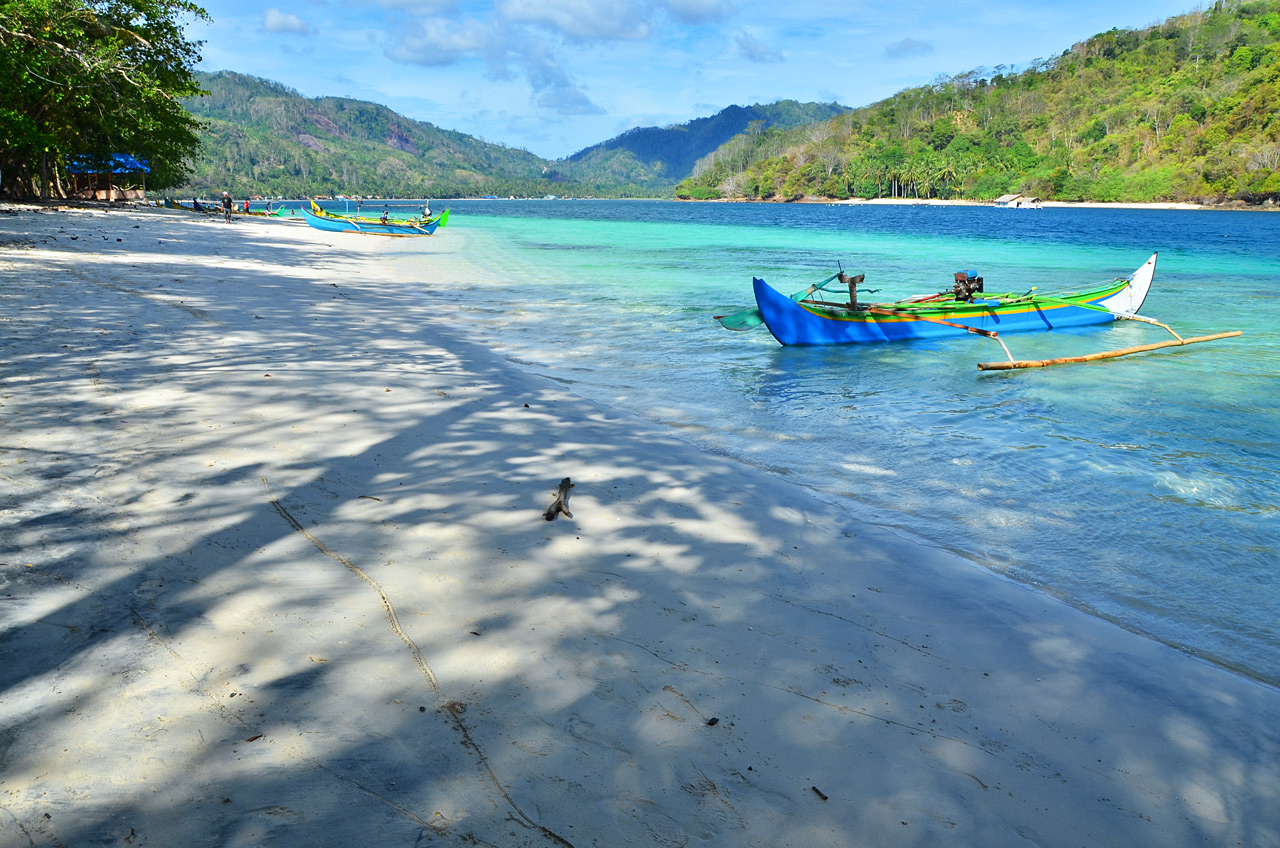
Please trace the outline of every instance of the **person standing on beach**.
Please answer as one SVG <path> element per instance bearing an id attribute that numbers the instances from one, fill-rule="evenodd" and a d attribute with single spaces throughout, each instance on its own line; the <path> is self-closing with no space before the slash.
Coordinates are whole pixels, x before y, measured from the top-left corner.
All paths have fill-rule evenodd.
<path id="1" fill-rule="evenodd" d="M 231 219 L 233 204 L 232 200 L 228 192 L 224 191 L 222 194 L 222 202 L 221 204 L 224 215 L 225 222 L 229 223 Z"/>

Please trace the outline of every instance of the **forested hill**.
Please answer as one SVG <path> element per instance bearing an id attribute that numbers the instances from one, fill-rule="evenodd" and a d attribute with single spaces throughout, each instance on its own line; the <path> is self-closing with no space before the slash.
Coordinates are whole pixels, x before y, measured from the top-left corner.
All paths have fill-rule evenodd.
<path id="1" fill-rule="evenodd" d="M 636 128 L 605 142 L 589 147 L 570 156 L 564 166 L 568 173 L 613 176 L 623 182 L 635 182 L 648 185 L 671 185 L 691 175 L 697 160 L 712 152 L 734 136 L 751 128 L 758 130 L 773 128 L 788 129 L 822 122 L 851 110 L 838 104 L 806 103 L 787 100 L 765 105 L 729 106 L 713 116 L 673 126 Z"/>
<path id="2" fill-rule="evenodd" d="M 528 152 L 483 142 L 470 136 L 404 117 L 381 105 L 346 98 L 330 97 L 310 99 L 279 83 L 229 72 L 196 75 L 206 94 L 185 101 L 187 108 L 206 124 L 202 157 L 197 161 L 186 190 L 205 194 L 229 189 L 235 197 L 262 195 L 302 196 L 348 194 L 407 197 L 462 196 L 477 193 L 543 194 L 551 183 L 544 175 L 550 163 Z"/>
<path id="3" fill-rule="evenodd" d="M 671 196 L 672 185 L 692 171 L 694 162 L 746 127 L 789 127 L 826 119 L 846 109 L 833 105 L 784 102 L 746 107 L 732 106 L 713 116 L 673 127 L 638 129 L 558 162 L 408 118 L 375 103 L 336 97 L 308 98 L 278 83 L 226 71 L 196 76 L 206 95 L 183 101 L 190 112 L 206 124 L 203 151 L 183 192 L 208 193 L 230 190 L 235 197 L 255 195 L 308 196 L 342 194 L 409 197 L 570 194 L 608 196 Z"/>
<path id="4" fill-rule="evenodd" d="M 694 176 L 677 186 L 678 196 L 700 198 L 731 197 L 784 199 L 894 196 L 990 199 L 1009 193 L 1023 193 L 1047 199 L 1144 202 L 1174 200 L 1277 202 L 1280 192 L 1280 0 L 1221 0 L 1208 7 L 1140 30 L 1114 29 L 1080 42 L 1053 59 L 1038 61 L 1019 73 L 1003 66 L 947 77 L 803 130 L 768 130 L 740 134 L 698 163 Z"/>

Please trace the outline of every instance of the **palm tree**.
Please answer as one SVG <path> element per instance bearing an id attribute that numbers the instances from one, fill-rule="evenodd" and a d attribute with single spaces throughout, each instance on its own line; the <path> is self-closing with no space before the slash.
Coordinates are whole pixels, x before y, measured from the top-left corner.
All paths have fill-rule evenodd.
<path id="1" fill-rule="evenodd" d="M 957 164 L 954 156 L 942 156 L 939 161 L 939 165 L 937 175 L 938 181 L 944 185 L 949 194 L 954 195 L 958 176 Z"/>
<path id="2" fill-rule="evenodd" d="M 924 192 L 926 198 L 933 196 L 933 187 L 939 180 L 939 175 L 941 168 L 941 159 L 933 149 L 927 149 L 915 159 L 916 171 L 915 177 L 918 198 L 920 191 Z"/>

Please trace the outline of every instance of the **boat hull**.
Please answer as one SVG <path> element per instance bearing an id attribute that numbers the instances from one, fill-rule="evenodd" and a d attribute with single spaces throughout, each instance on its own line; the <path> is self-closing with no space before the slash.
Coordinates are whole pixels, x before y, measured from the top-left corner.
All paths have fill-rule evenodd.
<path id="1" fill-rule="evenodd" d="M 752 280 L 759 312 L 770 332 L 783 345 L 821 345 L 870 343 L 963 336 L 969 328 L 998 333 L 1033 331 L 1105 323 L 1119 319 L 1117 313 L 1134 314 L 1142 306 L 1154 275 L 1156 258 L 1155 254 L 1130 277 L 1082 292 L 1014 298 L 985 298 L 976 295 L 973 303 L 943 302 L 936 305 L 901 303 L 870 304 L 871 309 L 856 310 L 796 301 L 769 286 L 761 279 Z"/>
<path id="2" fill-rule="evenodd" d="M 306 221 L 312 228 L 332 232 L 351 232 L 390 236 L 428 236 L 433 234 L 438 226 L 437 222 L 422 226 L 388 223 L 365 223 L 346 218 L 317 216 L 305 209 L 300 209 Z"/>

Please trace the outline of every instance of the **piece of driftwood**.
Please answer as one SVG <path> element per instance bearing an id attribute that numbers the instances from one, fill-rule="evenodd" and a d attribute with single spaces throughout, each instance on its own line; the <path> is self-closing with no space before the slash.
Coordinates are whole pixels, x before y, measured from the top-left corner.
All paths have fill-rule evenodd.
<path id="1" fill-rule="evenodd" d="M 569 495 L 569 491 L 574 485 L 567 476 L 560 482 L 558 491 L 554 501 L 544 513 L 544 518 L 548 521 L 553 521 L 561 512 L 567 517 L 572 519 L 572 514 L 569 510 L 567 504 Z"/>

